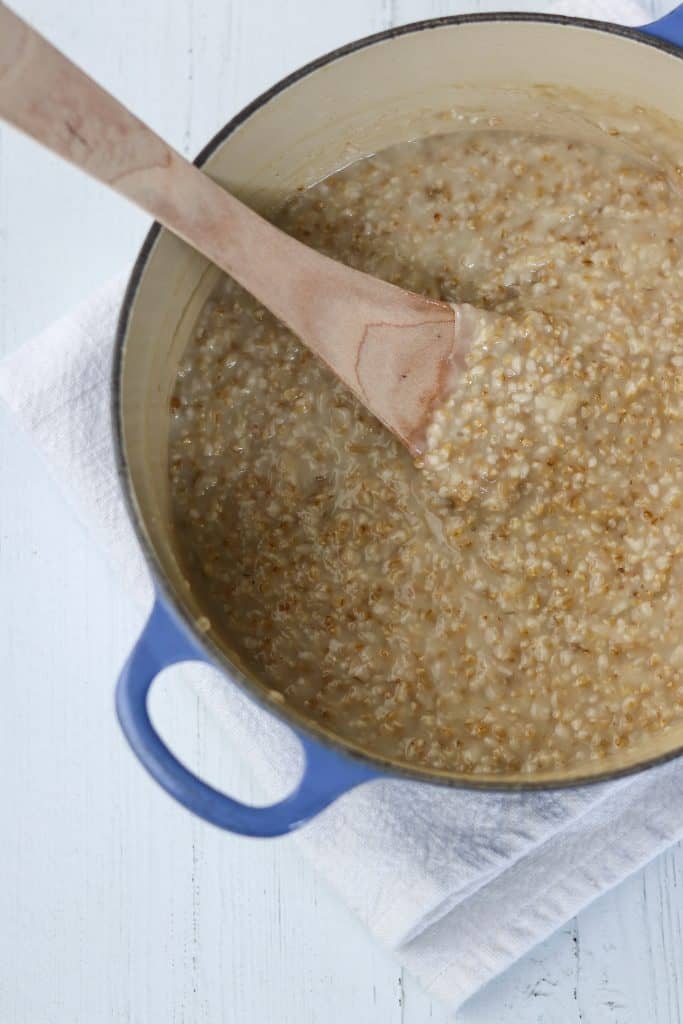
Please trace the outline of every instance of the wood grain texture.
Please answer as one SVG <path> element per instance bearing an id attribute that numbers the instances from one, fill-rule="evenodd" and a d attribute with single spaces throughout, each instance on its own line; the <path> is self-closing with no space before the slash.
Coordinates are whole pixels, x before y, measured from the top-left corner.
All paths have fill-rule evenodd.
<path id="1" fill-rule="evenodd" d="M 446 399 L 464 365 L 465 356 L 482 323 L 495 316 L 467 305 L 458 306 L 414 294 L 321 254 L 271 225 L 190 163 L 98 83 L 89 71 L 79 68 L 27 22 L 0 2 L 0 116 L 37 142 L 128 199 L 203 254 L 258 299 L 316 353 L 358 397 L 414 454 L 421 453 L 433 412 Z"/>
<path id="2" fill-rule="evenodd" d="M 224 835 L 181 812 L 143 773 L 122 742 L 113 717 L 113 679 L 139 625 L 122 583 L 105 565 L 30 446 L 0 409 L 0 661 L 3 702 L 0 727 L 0 1022 L 10 1024 L 90 1024 L 167 1022 L 277 1024 L 445 1024 L 450 1015 L 427 998 L 386 952 L 378 948 L 303 861 L 290 840 L 256 844 Z M 428 0 L 348 0 L 342 5 L 299 0 L 125 0 L 110 6 L 91 0 L 16 0 L 15 7 L 80 62 L 97 67 L 100 79 L 182 152 L 189 156 L 245 102 L 278 77 L 326 49 L 390 23 L 463 10 L 465 6 Z M 678 846 L 589 908 L 476 997 L 457 1018 L 462 1024 L 679 1024 L 683 1002 L 683 850 Z M 0 130 L 0 353 L 9 351 L 131 260 L 147 226 L 144 217 L 18 136 Z M 166 735 L 196 769 L 245 798 L 254 797 L 247 767 L 237 762 L 189 694 L 174 687 L 171 671 L 154 691 L 156 710 Z"/>

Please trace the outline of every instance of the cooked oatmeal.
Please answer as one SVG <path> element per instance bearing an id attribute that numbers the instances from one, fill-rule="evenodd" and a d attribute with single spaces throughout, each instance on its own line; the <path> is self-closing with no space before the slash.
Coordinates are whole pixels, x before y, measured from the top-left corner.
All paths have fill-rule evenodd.
<path id="1" fill-rule="evenodd" d="M 464 377 L 430 428 L 426 453 L 418 464 L 293 336 L 228 279 L 207 304 L 180 365 L 171 405 L 170 471 L 177 542 L 189 580 L 213 626 L 282 700 L 366 748 L 412 764 L 470 772 L 534 772 L 569 767 L 622 750 L 683 719 L 683 458 L 683 202 L 662 170 L 584 143 L 496 132 L 436 137 L 395 147 L 349 167 L 288 201 L 279 226 L 334 257 L 413 290 L 454 302 L 470 302 L 505 315 L 497 332 L 472 350 Z"/>

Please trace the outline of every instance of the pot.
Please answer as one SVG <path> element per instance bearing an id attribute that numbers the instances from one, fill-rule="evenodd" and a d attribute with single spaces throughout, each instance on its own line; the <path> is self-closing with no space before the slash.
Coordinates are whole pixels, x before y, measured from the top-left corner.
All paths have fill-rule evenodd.
<path id="1" fill-rule="evenodd" d="M 212 630 L 182 575 L 170 526 L 167 472 L 168 405 L 178 362 L 203 304 L 220 276 L 212 264 L 156 224 L 146 239 L 131 276 L 120 317 L 114 361 L 113 412 L 120 474 L 131 516 L 154 579 L 157 602 L 120 677 L 117 690 L 117 710 L 122 728 L 135 753 L 154 778 L 186 808 L 230 832 L 262 836 L 279 835 L 299 827 L 346 791 L 374 777 L 388 774 L 462 787 L 526 789 L 576 785 L 638 770 L 683 752 L 683 728 L 653 737 L 649 745 L 567 771 L 535 775 L 470 775 L 419 768 L 383 759 L 326 732 L 321 725 L 273 701 L 269 691 Z M 605 136 L 612 121 L 627 124 L 629 111 L 640 109 L 655 132 L 665 123 L 683 129 L 683 7 L 641 30 L 554 16 L 510 14 L 446 18 L 418 23 L 366 38 L 329 54 L 288 77 L 242 111 L 205 148 L 195 162 L 255 209 L 268 216 L 295 188 L 310 184 L 352 160 L 406 139 L 478 123 Z M 238 685 L 295 729 L 304 749 L 305 767 L 296 791 L 271 807 L 249 807 L 208 786 L 183 766 L 155 732 L 147 710 L 147 697 L 156 674 L 167 665 L 186 660 L 206 661 L 222 670 L 227 685 Z"/>

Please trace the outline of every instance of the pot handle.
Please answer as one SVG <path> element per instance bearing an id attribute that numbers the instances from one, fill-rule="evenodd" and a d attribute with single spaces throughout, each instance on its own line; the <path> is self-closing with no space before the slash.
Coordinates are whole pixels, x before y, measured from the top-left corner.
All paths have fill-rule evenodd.
<path id="1" fill-rule="evenodd" d="M 640 31 L 658 38 L 664 41 L 683 47 L 683 4 L 681 4 L 667 14 L 655 21 L 641 27 Z"/>
<path id="2" fill-rule="evenodd" d="M 305 757 L 303 774 L 296 789 L 282 801 L 262 808 L 246 805 L 207 785 L 188 770 L 167 747 L 153 726 L 147 708 L 147 698 L 154 679 L 164 667 L 183 661 L 208 661 L 205 655 L 174 619 L 161 601 L 157 600 L 143 631 L 119 677 L 116 692 L 116 709 L 120 724 L 131 747 L 145 768 L 162 787 L 186 808 L 212 824 L 238 834 L 263 837 L 283 835 L 294 830 L 316 815 L 345 792 L 377 776 L 377 772 L 365 765 L 342 756 L 300 735 Z"/>

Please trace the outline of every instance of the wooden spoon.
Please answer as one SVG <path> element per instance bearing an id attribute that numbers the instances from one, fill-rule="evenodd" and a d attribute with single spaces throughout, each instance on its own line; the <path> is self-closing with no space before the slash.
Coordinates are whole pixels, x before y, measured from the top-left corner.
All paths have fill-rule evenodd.
<path id="1" fill-rule="evenodd" d="M 453 386 L 475 331 L 488 315 L 468 305 L 451 305 L 411 293 L 325 257 L 272 226 L 184 158 L 0 2 L 0 116 L 41 143 L 128 198 L 223 269 L 277 316 L 347 384 L 360 400 L 415 454 L 421 452 L 431 415 Z"/>

